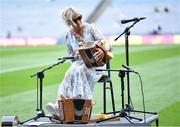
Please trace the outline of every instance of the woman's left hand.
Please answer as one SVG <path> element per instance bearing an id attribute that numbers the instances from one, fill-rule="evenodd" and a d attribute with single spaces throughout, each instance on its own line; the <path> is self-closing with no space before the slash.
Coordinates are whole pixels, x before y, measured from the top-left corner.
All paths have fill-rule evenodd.
<path id="1" fill-rule="evenodd" d="M 76 59 L 81 59 L 81 57 L 78 50 L 74 52 L 74 57 L 78 58 Z"/>
<path id="2" fill-rule="evenodd" d="M 93 55 L 96 61 L 102 61 L 102 60 L 104 57 L 104 53 L 102 49 L 101 48 L 97 48 L 97 51 L 93 54 L 95 55 Z"/>

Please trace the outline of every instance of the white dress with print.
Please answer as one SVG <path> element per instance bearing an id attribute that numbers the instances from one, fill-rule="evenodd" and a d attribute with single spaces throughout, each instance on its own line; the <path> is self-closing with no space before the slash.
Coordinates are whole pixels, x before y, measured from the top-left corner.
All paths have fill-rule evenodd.
<path id="1" fill-rule="evenodd" d="M 101 77 L 103 73 L 95 70 L 96 69 L 99 67 L 91 68 L 87 68 L 83 62 L 81 58 L 80 60 L 73 61 L 70 67 L 66 73 L 65 76 L 63 80 L 59 86 L 58 93 L 58 98 L 61 94 L 62 95 L 65 97 L 75 98 L 92 99 L 93 97 L 93 89 L 95 84 Z M 94 43 L 93 42 L 104 38 L 102 34 L 94 25 L 85 23 L 85 26 L 83 32 L 83 40 L 86 42 Z M 68 54 L 69 56 L 73 56 L 74 51 L 78 50 L 79 46 L 77 41 L 75 37 L 71 31 L 69 31 L 66 36 L 66 46 L 67 44 Z M 100 67 L 103 68 L 105 67 Z"/>

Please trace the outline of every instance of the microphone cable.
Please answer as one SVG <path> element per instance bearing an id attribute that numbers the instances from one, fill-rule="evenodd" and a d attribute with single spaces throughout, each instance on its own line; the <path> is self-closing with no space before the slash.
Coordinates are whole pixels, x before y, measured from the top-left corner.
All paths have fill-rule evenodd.
<path id="1" fill-rule="evenodd" d="M 146 122 L 145 109 L 145 103 L 144 96 L 143 85 L 142 81 L 141 76 L 137 71 L 135 71 L 129 67 L 125 65 L 121 65 L 128 70 L 132 70 L 130 71 L 138 75 L 140 80 L 141 87 L 142 97 L 143 104 L 144 118 L 144 124 Z"/>
<path id="2" fill-rule="evenodd" d="M 143 85 L 141 75 L 138 73 L 134 73 L 137 74 L 140 80 L 141 89 L 142 95 L 143 106 L 144 116 L 144 123 L 146 123 L 146 119 L 145 110 L 145 101 L 144 96 Z"/>

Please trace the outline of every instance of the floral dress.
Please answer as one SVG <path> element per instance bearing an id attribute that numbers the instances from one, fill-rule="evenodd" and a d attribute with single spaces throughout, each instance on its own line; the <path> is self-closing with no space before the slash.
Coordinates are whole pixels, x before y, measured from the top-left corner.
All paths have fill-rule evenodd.
<path id="1" fill-rule="evenodd" d="M 74 61 L 73 60 L 70 67 L 66 73 L 64 78 L 60 85 L 59 84 L 58 93 L 58 97 L 62 95 L 65 97 L 72 98 L 92 99 L 93 97 L 93 89 L 95 84 L 101 77 L 103 73 L 104 72 L 98 71 L 95 70 L 98 68 L 104 68 L 104 65 L 103 67 L 99 67 L 87 68 L 83 62 L 83 60 L 82 59 L 78 59 Z M 84 23 L 85 26 L 83 30 L 83 34 L 82 39 L 85 41 L 83 42 L 90 44 L 91 46 L 94 42 L 95 41 L 103 39 L 103 36 L 101 32 L 92 24 Z M 74 52 L 78 50 L 79 48 L 78 42 L 73 33 L 74 32 L 69 31 L 66 36 L 66 43 L 68 54 L 69 56 L 73 56 Z"/>

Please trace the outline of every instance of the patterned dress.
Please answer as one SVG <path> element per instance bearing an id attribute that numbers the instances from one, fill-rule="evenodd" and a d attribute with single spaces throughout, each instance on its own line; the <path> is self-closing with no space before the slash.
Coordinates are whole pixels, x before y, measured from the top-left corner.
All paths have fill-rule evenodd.
<path id="1" fill-rule="evenodd" d="M 83 62 L 82 58 L 77 60 L 73 61 L 70 67 L 66 73 L 64 78 L 60 85 L 59 84 L 58 93 L 58 97 L 62 95 L 65 97 L 76 98 L 88 99 L 92 99 L 93 97 L 93 89 L 95 84 L 101 77 L 103 73 L 104 72 L 94 70 L 98 68 L 103 68 L 106 66 L 101 67 L 87 68 Z M 89 45 L 91 45 L 96 41 L 104 38 L 101 32 L 92 24 L 84 23 L 85 27 L 84 27 L 82 39 Z M 66 36 L 66 41 L 67 49 L 69 56 L 73 56 L 74 52 L 78 50 L 79 48 L 78 42 L 73 33 L 74 32 L 69 31 Z"/>

